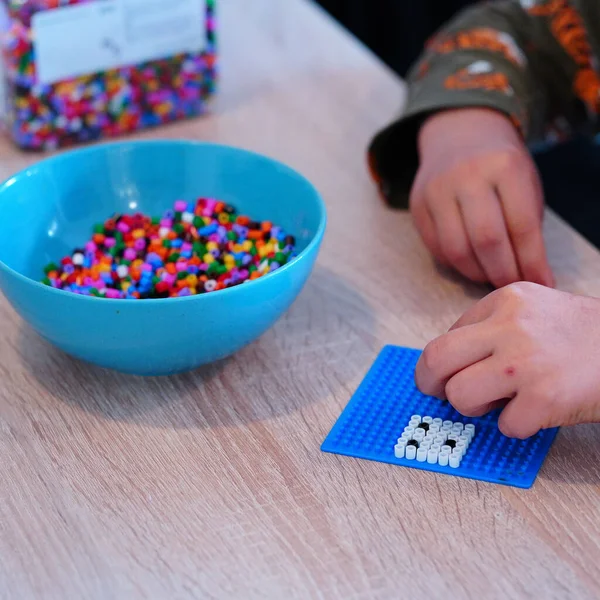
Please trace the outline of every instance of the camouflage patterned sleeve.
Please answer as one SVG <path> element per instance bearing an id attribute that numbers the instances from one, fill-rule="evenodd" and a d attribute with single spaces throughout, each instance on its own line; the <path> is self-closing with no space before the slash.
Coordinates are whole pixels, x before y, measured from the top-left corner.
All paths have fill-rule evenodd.
<path id="1" fill-rule="evenodd" d="M 590 114 L 597 113 L 600 83 L 592 64 L 593 59 L 585 28 L 586 1 L 581 0 L 502 0 L 476 6 L 462 13 L 427 44 L 424 54 L 408 76 L 408 100 L 403 116 L 376 136 L 369 148 L 369 162 L 372 173 L 387 201 L 393 206 L 406 208 L 411 184 L 418 168 L 417 137 L 422 122 L 430 114 L 445 109 L 463 107 L 486 107 L 500 111 L 512 121 L 529 143 L 551 135 L 566 136 L 574 127 L 581 128 L 588 123 Z"/>

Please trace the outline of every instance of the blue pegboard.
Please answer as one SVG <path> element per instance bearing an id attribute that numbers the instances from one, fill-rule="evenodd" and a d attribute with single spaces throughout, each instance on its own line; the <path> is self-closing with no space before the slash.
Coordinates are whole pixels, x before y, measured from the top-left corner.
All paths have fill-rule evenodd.
<path id="1" fill-rule="evenodd" d="M 462 417 L 449 403 L 421 394 L 414 384 L 414 369 L 422 351 L 386 345 L 322 445 L 322 451 L 496 483 L 525 488 L 532 486 L 559 429 L 545 430 L 526 440 L 509 439 L 499 431 L 497 424 L 499 410 L 479 418 Z M 476 434 L 459 467 L 454 468 L 395 457 L 394 446 L 413 414 L 428 415 L 448 420 L 475 424 Z"/>

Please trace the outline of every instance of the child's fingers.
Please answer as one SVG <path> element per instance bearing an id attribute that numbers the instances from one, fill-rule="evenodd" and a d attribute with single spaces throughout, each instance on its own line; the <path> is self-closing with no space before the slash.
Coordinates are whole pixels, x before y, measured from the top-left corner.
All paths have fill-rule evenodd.
<path id="1" fill-rule="evenodd" d="M 416 204 L 412 211 L 412 216 L 416 227 L 425 245 L 433 256 L 441 263 L 448 264 L 442 252 L 439 244 L 433 219 L 426 204 L 423 202 Z"/>
<path id="2" fill-rule="evenodd" d="M 518 168 L 499 179 L 498 188 L 506 221 L 521 273 L 525 280 L 552 287 L 554 283 L 554 278 L 548 262 L 543 236 L 541 220 L 539 214 L 539 205 L 543 202 L 536 172 L 531 173 L 529 168 Z"/>
<path id="3" fill-rule="evenodd" d="M 495 407 L 499 401 L 512 397 L 516 394 L 517 386 L 515 379 L 505 373 L 502 363 L 497 357 L 491 356 L 460 371 L 447 382 L 445 389 L 445 396 L 457 411 L 466 416 L 473 417 L 484 415 Z"/>
<path id="4" fill-rule="evenodd" d="M 547 406 L 542 403 L 536 401 L 524 393 L 519 393 L 506 406 L 499 417 L 498 424 L 500 431 L 505 435 L 512 438 L 525 439 L 534 435 L 541 429 L 541 418 L 547 410 Z"/>
<path id="5" fill-rule="evenodd" d="M 520 276 L 514 252 L 505 221 L 501 205 L 494 189 L 490 186 L 481 185 L 461 192 L 459 199 L 459 203 L 464 224 L 477 259 L 485 272 L 488 280 L 496 287 L 501 287 L 520 280 Z"/>
<path id="6" fill-rule="evenodd" d="M 477 260 L 472 248 L 462 219 L 457 201 L 451 197 L 436 198 L 430 212 L 433 220 L 440 249 L 446 262 L 451 265 L 466 277 L 474 281 L 487 281 L 487 277 Z"/>
<path id="7" fill-rule="evenodd" d="M 493 352 L 494 335 L 488 331 L 487 327 L 480 324 L 476 324 L 452 331 L 434 340 L 427 345 L 416 366 L 415 379 L 417 386 L 423 393 L 440 398 L 445 398 L 445 389 L 447 381 L 460 371 L 490 356 Z"/>
<path id="8" fill-rule="evenodd" d="M 469 308 L 451 327 L 448 331 L 452 331 L 466 326 L 475 324 L 485 320 L 493 314 L 497 306 L 500 299 L 500 290 L 497 290 L 489 294 Z"/>

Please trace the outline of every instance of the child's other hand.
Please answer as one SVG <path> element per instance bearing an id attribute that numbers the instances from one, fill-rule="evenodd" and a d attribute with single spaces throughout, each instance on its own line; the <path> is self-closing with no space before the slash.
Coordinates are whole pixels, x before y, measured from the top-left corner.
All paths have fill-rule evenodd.
<path id="1" fill-rule="evenodd" d="M 542 233 L 543 201 L 541 185 L 537 171 L 528 151 L 512 123 L 498 111 L 477 108 L 442 111 L 430 117 L 421 128 L 419 137 L 420 167 L 411 194 L 410 206 L 417 228 L 432 254 L 442 263 L 453 267 L 471 280 L 491 283 L 497 287 L 523 280 L 553 286 L 554 280 L 547 259 Z"/>
<path id="2" fill-rule="evenodd" d="M 480 416 L 509 400 L 499 419 L 500 430 L 509 437 L 525 438 L 550 427 L 600 421 L 600 299 L 572 295 L 530 283 L 517 283 L 492 293 L 464 314 L 448 333 L 432 341 L 425 349 L 416 367 L 416 383 L 423 393 L 447 399 L 464 416 Z"/>

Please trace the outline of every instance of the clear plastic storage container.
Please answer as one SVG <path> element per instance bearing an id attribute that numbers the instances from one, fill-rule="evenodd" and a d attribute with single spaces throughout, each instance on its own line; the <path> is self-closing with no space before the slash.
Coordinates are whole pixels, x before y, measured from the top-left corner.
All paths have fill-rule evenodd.
<path id="1" fill-rule="evenodd" d="M 0 0 L 4 73 L 0 78 L 4 87 L 0 92 L 3 99 L 3 117 L 7 129 L 17 145 L 27 149 L 52 149 L 126 133 L 203 113 L 215 86 L 215 0 Z"/>

